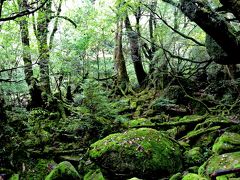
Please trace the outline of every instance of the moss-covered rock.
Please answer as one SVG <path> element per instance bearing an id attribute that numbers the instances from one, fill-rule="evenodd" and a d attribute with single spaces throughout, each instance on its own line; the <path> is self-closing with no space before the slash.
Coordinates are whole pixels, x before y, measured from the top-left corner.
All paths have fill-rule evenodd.
<path id="1" fill-rule="evenodd" d="M 46 180 L 77 180 L 81 179 L 80 175 L 79 174 L 76 170 L 72 164 L 67 161 L 64 161 L 62 162 L 55 167 L 45 179 Z"/>
<path id="2" fill-rule="evenodd" d="M 14 174 L 14 176 L 13 174 L 9 180 L 19 180 L 20 179 L 19 174 Z"/>
<path id="3" fill-rule="evenodd" d="M 214 155 L 207 160 L 199 169 L 198 175 L 199 173 L 201 176 L 208 177 L 213 173 L 216 171 L 221 170 L 226 170 L 240 167 L 240 152 L 234 152 L 232 153 L 228 153 L 220 155 Z M 236 175 L 232 174 L 225 175 L 226 178 L 227 177 L 233 177 Z M 219 176 L 218 178 L 224 177 L 224 176 Z"/>
<path id="4" fill-rule="evenodd" d="M 187 163 L 188 166 L 200 165 L 204 162 L 202 161 L 203 159 L 203 153 L 201 148 L 200 147 L 196 147 L 192 149 L 191 149 L 188 151 L 187 151 L 184 153 L 185 163 Z"/>
<path id="5" fill-rule="evenodd" d="M 143 126 L 149 126 L 147 125 L 151 126 L 152 125 L 153 127 L 154 123 L 152 123 L 150 119 L 144 118 L 138 118 L 136 119 L 135 119 L 124 122 L 124 124 L 126 127 L 130 127 Z"/>
<path id="6" fill-rule="evenodd" d="M 30 160 L 30 159 L 22 162 L 24 165 L 25 171 L 20 174 L 21 175 L 21 179 L 42 179 L 48 175 L 50 169 L 56 165 L 56 163 L 52 160 L 46 159 Z"/>
<path id="7" fill-rule="evenodd" d="M 182 175 L 179 171 L 179 173 L 177 173 L 172 176 L 171 176 L 170 180 L 181 180 L 182 179 Z"/>
<path id="8" fill-rule="evenodd" d="M 199 176 L 201 175 L 190 173 L 189 173 L 183 177 L 182 180 L 208 180 L 206 178 Z"/>
<path id="9" fill-rule="evenodd" d="M 104 178 L 100 169 L 96 169 L 98 170 L 93 170 L 89 171 L 85 176 L 84 174 L 84 180 L 105 180 L 105 178 Z"/>
<path id="10" fill-rule="evenodd" d="M 180 149 L 180 145 L 162 133 L 156 130 L 148 128 L 143 128 L 135 130 L 130 130 L 123 133 L 118 133 L 110 135 L 103 139 L 91 145 L 89 154 L 91 159 L 104 169 L 103 173 L 107 175 L 112 175 L 121 174 L 121 176 L 126 178 L 135 177 L 143 178 L 167 176 L 174 173 L 179 172 L 182 168 L 182 154 Z"/>
<path id="11" fill-rule="evenodd" d="M 212 150 L 214 153 L 221 154 L 229 152 L 235 152 L 240 150 L 240 134 L 235 133 L 225 132 L 223 135 L 218 138 L 213 146 Z"/>

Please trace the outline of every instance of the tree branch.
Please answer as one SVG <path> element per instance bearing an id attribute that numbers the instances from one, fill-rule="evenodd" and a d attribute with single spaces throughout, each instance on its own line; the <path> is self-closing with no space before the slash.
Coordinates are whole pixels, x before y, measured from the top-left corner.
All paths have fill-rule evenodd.
<path id="1" fill-rule="evenodd" d="M 168 27 L 174 32 L 178 34 L 183 37 L 183 38 L 188 39 L 192 41 L 198 45 L 200 46 L 204 46 L 206 45 L 202 43 L 193 38 L 188 36 L 189 35 L 186 35 L 183 33 L 175 29 L 167 23 L 168 22 L 164 19 L 158 14 L 149 7 L 147 6 L 149 5 L 144 4 L 142 4 L 146 7 L 154 14 Z"/>
<path id="2" fill-rule="evenodd" d="M 65 16 L 52 16 L 49 18 L 60 18 L 68 21 L 76 28 L 77 28 L 77 24 L 72 20 L 69 18 Z"/>
<path id="3" fill-rule="evenodd" d="M 40 9 L 46 4 L 48 0 L 45 0 L 40 6 L 33 10 L 27 10 L 19 12 L 17 14 L 15 13 L 11 15 L 8 17 L 6 17 L 0 18 L 0 22 L 2 22 L 16 19 L 17 18 L 27 15 L 32 14 L 39 10 Z"/>
<path id="4" fill-rule="evenodd" d="M 49 47 L 50 51 L 52 49 L 54 36 L 57 31 L 58 27 L 57 28 L 59 20 L 59 16 L 61 12 L 62 0 L 60 0 L 56 15 L 56 20 L 55 20 L 52 32 L 50 36 Z"/>
<path id="5" fill-rule="evenodd" d="M 239 173 L 240 172 L 240 168 L 236 168 L 232 169 L 220 170 L 214 172 L 214 173 L 210 175 L 211 179 L 212 180 L 216 180 L 217 176 L 226 175 L 226 174 Z"/>

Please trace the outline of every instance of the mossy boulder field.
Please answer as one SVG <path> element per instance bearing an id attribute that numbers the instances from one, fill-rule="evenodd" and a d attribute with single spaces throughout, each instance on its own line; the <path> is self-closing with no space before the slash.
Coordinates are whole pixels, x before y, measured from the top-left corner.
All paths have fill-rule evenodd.
<path id="1" fill-rule="evenodd" d="M 100 166 L 103 173 L 109 176 L 121 179 L 123 178 L 136 177 L 142 178 L 153 179 L 157 177 L 163 177 L 177 172 L 182 169 L 182 154 L 180 145 L 176 142 L 167 136 L 160 132 L 156 130 L 148 128 L 139 128 L 141 129 L 131 130 L 121 133 L 112 134 L 103 139 L 98 141 L 91 145 L 89 154 L 91 159 Z"/>

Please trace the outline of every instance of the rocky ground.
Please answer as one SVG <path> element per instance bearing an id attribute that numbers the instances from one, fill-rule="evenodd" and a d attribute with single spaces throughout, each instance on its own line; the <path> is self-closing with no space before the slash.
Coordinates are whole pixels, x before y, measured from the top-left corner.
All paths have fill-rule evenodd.
<path id="1" fill-rule="evenodd" d="M 8 122 L 1 133 L 0 177 L 4 179 L 43 179 L 47 180 L 62 179 L 68 180 L 73 179 L 96 180 L 113 179 L 151 179 L 192 180 L 217 179 L 221 180 L 230 179 L 240 179 L 240 122 L 237 116 L 225 114 L 210 112 L 200 103 L 195 103 L 194 109 L 189 105 L 180 105 L 168 99 L 164 99 L 152 91 L 147 91 L 113 100 L 108 105 L 108 112 L 96 108 L 92 111 L 82 106 L 72 106 L 70 115 L 63 119 L 59 119 L 59 113 L 40 109 L 35 109 L 29 112 L 22 109 L 15 109 L 8 112 Z M 110 109 L 117 110 L 114 114 Z M 103 113 L 92 113 L 96 111 Z"/>

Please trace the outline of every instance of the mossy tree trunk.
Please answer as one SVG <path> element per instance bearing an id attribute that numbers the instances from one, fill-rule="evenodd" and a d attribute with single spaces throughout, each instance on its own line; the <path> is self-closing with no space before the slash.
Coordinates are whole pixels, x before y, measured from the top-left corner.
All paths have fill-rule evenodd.
<path id="1" fill-rule="evenodd" d="M 33 76 L 32 63 L 30 51 L 30 41 L 29 37 L 28 22 L 28 17 L 24 16 L 25 17 L 22 17 L 19 24 L 20 24 L 20 29 L 21 37 L 22 47 L 23 49 L 22 56 L 24 64 L 25 65 L 24 70 L 26 81 L 29 87 L 31 84 L 31 79 Z M 26 10 L 28 5 L 27 4 L 27 0 L 23 0 L 21 1 L 19 0 L 19 10 L 22 11 Z"/>
<path id="2" fill-rule="evenodd" d="M 24 67 L 25 78 L 28 85 L 30 91 L 31 101 L 29 107 L 30 108 L 34 108 L 39 107 L 43 105 L 42 103 L 43 101 L 41 95 L 42 91 L 41 90 L 37 83 L 36 79 L 33 78 L 32 60 L 31 57 L 30 50 L 31 50 L 30 46 L 30 42 L 28 26 L 28 18 L 29 17 L 26 16 L 22 17 L 19 23 L 20 25 L 21 38 L 22 46 L 23 52 L 22 50 L 22 55 L 23 61 L 25 66 Z M 18 0 L 19 8 L 20 11 L 23 11 L 27 9 L 28 7 L 27 0 L 21 0 L 23 1 Z"/>
<path id="3" fill-rule="evenodd" d="M 153 1 L 152 1 L 150 6 L 151 10 L 149 17 L 149 32 L 151 45 L 150 43 L 150 49 L 147 51 L 149 52 L 148 55 L 150 62 L 149 69 L 149 74 L 152 74 L 154 72 L 154 68 L 155 64 L 153 61 L 154 55 L 156 51 L 155 40 L 154 36 L 154 32 L 156 25 L 156 21 L 154 15 L 155 17 L 154 13 L 156 10 L 157 5 L 157 1 L 155 0 Z"/>
<path id="4" fill-rule="evenodd" d="M 138 82 L 140 86 L 144 86 L 146 84 L 147 74 L 144 70 L 142 62 L 141 52 L 140 49 L 139 38 L 139 34 L 135 31 L 133 29 L 130 22 L 128 15 L 126 15 L 125 22 L 126 29 L 128 37 L 130 44 L 131 55 L 134 66 L 134 68 L 137 78 Z"/>
<path id="5" fill-rule="evenodd" d="M 1 123 L 5 122 L 6 118 L 6 111 L 4 105 L 5 107 L 5 102 L 3 97 L 0 93 L 0 124 L 2 124 L 1 127 L 3 124 Z"/>
<path id="6" fill-rule="evenodd" d="M 43 91 L 44 92 L 47 94 L 51 94 L 50 83 L 49 71 L 49 67 L 50 49 L 48 43 L 48 29 L 51 18 L 51 11 L 52 1 L 50 0 L 45 4 L 45 6 L 38 11 L 37 21 L 35 23 L 34 27 L 35 33 L 38 43 L 38 50 L 40 55 L 39 59 L 40 73 L 40 84 Z"/>
<path id="7" fill-rule="evenodd" d="M 123 23 L 121 19 L 119 21 L 118 19 L 116 32 L 115 39 L 115 48 L 114 57 L 116 66 L 117 74 L 117 83 L 120 87 L 124 89 L 128 86 L 129 80 L 129 78 L 127 72 L 124 56 L 123 51 L 122 39 L 122 35 Z"/>

